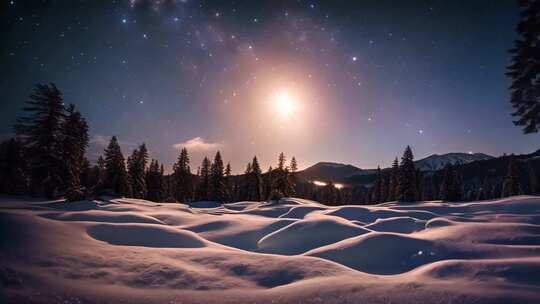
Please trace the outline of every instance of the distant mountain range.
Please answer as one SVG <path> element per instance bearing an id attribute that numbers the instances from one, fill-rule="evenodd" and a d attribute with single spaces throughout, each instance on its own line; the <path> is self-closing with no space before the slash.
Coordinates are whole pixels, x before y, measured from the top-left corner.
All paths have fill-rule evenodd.
<path id="1" fill-rule="evenodd" d="M 448 153 L 443 155 L 434 154 L 422 159 L 415 162 L 416 168 L 422 171 L 434 171 L 443 169 L 447 164 L 465 164 L 470 163 L 475 161 L 492 159 L 496 157 L 481 153 Z"/>
<path id="2" fill-rule="evenodd" d="M 376 171 L 376 169 L 362 169 L 349 164 L 336 163 L 332 162 L 320 162 L 297 173 L 298 177 L 306 181 L 315 181 L 313 180 L 341 182 L 352 184 L 361 184 L 367 181 Z M 477 161 L 493 159 L 495 157 L 481 153 L 447 153 L 445 154 L 434 154 L 415 162 L 416 167 L 422 171 L 435 171 L 443 169 L 448 164 L 466 164 Z"/>

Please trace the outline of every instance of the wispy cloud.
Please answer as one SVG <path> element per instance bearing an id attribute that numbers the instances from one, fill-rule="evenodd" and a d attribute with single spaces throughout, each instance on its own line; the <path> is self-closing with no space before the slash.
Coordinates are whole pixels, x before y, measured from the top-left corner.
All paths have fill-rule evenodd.
<path id="1" fill-rule="evenodd" d="M 217 143 L 207 142 L 201 137 L 196 137 L 173 145 L 174 148 L 178 149 L 185 148 L 191 151 L 209 151 L 218 150 L 222 145 L 221 143 Z"/>

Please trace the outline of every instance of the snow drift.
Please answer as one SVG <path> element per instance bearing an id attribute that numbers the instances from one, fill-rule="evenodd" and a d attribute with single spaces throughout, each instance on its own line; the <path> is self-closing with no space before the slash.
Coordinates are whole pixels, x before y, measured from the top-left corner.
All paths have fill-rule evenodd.
<path id="1" fill-rule="evenodd" d="M 540 296 L 540 197 L 520 196 L 492 201 L 460 203 L 422 202 L 414 204 L 387 203 L 376 206 L 351 206 L 327 207 L 311 201 L 290 198 L 272 202 L 243 202 L 221 205 L 211 202 L 197 202 L 189 205 L 156 203 L 132 199 L 114 199 L 68 203 L 60 201 L 41 201 L 11 197 L 0 197 L 0 297 L 3 303 L 49 302 L 84 303 L 104 302 L 237 303 L 396 303 L 539 303 Z"/>

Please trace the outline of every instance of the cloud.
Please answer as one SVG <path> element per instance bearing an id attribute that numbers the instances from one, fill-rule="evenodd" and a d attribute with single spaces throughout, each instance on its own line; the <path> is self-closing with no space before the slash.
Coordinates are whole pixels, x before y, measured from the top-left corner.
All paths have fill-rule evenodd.
<path id="1" fill-rule="evenodd" d="M 217 150 L 223 145 L 220 143 L 215 143 L 207 142 L 201 137 L 196 137 L 186 141 L 178 143 L 173 145 L 174 148 L 178 149 L 185 148 L 191 151 L 208 151 Z"/>
<path id="2" fill-rule="evenodd" d="M 101 147 L 105 147 L 109 144 L 111 137 L 112 136 L 108 136 L 99 134 L 94 134 L 90 139 L 89 143 L 92 145 L 101 146 Z"/>

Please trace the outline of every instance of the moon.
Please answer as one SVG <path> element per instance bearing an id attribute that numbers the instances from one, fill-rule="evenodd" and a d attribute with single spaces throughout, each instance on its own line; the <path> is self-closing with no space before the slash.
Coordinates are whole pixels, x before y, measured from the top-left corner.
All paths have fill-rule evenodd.
<path id="1" fill-rule="evenodd" d="M 299 103 L 296 97 L 286 90 L 281 90 L 276 93 L 273 98 L 273 107 L 278 116 L 283 117 L 288 117 L 297 112 L 299 107 Z"/>

